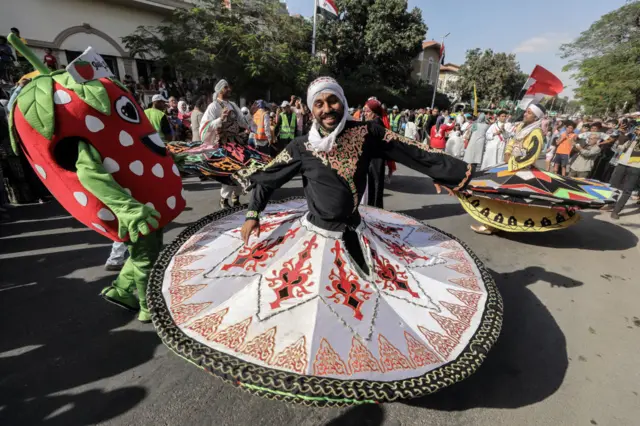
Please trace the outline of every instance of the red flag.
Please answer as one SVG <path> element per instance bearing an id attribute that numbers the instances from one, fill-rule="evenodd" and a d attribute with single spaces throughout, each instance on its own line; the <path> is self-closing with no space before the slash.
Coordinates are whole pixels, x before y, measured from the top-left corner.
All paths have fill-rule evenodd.
<path id="1" fill-rule="evenodd" d="M 326 18 L 331 19 L 338 19 L 339 15 L 339 11 L 334 1 L 335 0 L 319 0 L 317 3 L 317 12 Z"/>
<path id="2" fill-rule="evenodd" d="M 551 72 L 537 64 L 524 87 L 528 89 L 526 93 L 528 95 L 543 94 L 551 96 L 555 96 L 561 93 L 564 88 L 562 81 Z"/>

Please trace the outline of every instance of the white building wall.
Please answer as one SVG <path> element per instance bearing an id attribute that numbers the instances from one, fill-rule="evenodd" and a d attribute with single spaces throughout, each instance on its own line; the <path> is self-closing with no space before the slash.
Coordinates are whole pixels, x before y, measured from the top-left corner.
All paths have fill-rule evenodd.
<path id="1" fill-rule="evenodd" d="M 133 71 L 133 77 L 137 79 L 137 70 L 130 59 L 121 38 L 132 33 L 141 25 L 159 25 L 171 9 L 159 6 L 151 6 L 155 3 L 150 0 L 146 2 L 150 5 L 145 8 L 145 3 L 135 0 L 118 2 L 110 0 L 3 0 L 0 15 L 0 34 L 9 34 L 11 26 L 19 28 L 22 36 L 40 58 L 44 55 L 43 47 L 51 47 L 60 64 L 67 64 L 65 50 L 83 51 L 91 45 L 99 54 L 116 56 L 120 75 Z M 67 29 L 81 27 L 86 24 L 90 27 L 85 31 L 77 32 L 65 38 L 59 36 Z M 92 34 L 93 30 L 106 34 L 110 40 L 97 34 Z M 60 45 L 54 46 L 55 41 Z"/>

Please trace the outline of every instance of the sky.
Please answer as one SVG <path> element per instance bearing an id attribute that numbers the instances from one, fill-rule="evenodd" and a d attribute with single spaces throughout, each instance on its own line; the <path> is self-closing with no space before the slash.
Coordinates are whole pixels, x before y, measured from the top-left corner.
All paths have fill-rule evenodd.
<path id="1" fill-rule="evenodd" d="M 561 71 L 566 62 L 559 55 L 559 45 L 572 41 L 603 15 L 620 7 L 625 4 L 625 0 L 541 0 L 533 1 L 491 0 L 486 2 L 475 0 L 409 0 L 409 8 L 417 7 L 421 9 L 423 18 L 428 27 L 425 40 L 440 40 L 445 34 L 450 33 L 445 41 L 446 51 L 446 61 L 460 65 L 464 62 L 466 51 L 473 48 L 491 49 L 495 52 L 515 53 L 523 72 L 530 73 L 536 65 L 541 65 L 558 76 L 567 87 L 561 95 L 572 98 L 575 85 L 569 74 Z M 313 16 L 314 0 L 286 0 L 290 14 Z"/>

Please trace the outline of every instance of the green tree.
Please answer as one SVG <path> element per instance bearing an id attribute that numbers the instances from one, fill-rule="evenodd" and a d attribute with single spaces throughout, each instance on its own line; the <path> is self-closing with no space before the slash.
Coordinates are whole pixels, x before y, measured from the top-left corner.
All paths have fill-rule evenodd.
<path id="1" fill-rule="evenodd" d="M 527 79 L 527 75 L 521 71 L 519 64 L 513 54 L 499 53 L 494 53 L 491 49 L 483 50 L 476 48 L 467 51 L 465 62 L 459 70 L 459 78 L 454 86 L 454 90 L 461 94 L 462 99 L 473 99 L 474 83 L 476 86 L 479 103 L 496 103 L 504 99 L 512 100 L 518 96 Z"/>
<path id="2" fill-rule="evenodd" d="M 600 114 L 610 111 L 622 109 L 625 104 L 640 110 L 640 1 L 633 1 L 603 16 L 571 43 L 561 46 L 562 57 L 570 60 L 564 71 L 571 71 L 578 84 L 575 96 L 583 103 L 587 114 Z"/>
<path id="3" fill-rule="evenodd" d="M 228 79 L 244 93 L 254 93 L 258 96 L 264 95 L 267 89 L 286 91 L 302 91 L 318 70 L 319 62 L 310 55 L 311 25 L 304 19 L 283 14 L 278 0 L 254 0 L 250 2 L 235 2 L 231 10 L 227 9 L 220 0 L 200 0 L 195 7 L 184 9 L 176 9 L 170 17 L 159 26 L 141 26 L 132 34 L 122 38 L 131 53 L 155 60 L 160 67 L 168 65 L 185 77 L 214 76 Z"/>
<path id="4" fill-rule="evenodd" d="M 412 60 L 421 52 L 421 45 L 427 31 L 427 26 L 423 21 L 420 9 L 415 8 L 409 12 L 407 0 L 337 0 L 337 5 L 341 13 L 341 20 L 321 21 L 318 30 L 318 50 L 326 56 L 327 71 L 340 79 L 355 82 L 359 84 L 382 85 L 395 89 L 407 89 L 410 83 Z"/>

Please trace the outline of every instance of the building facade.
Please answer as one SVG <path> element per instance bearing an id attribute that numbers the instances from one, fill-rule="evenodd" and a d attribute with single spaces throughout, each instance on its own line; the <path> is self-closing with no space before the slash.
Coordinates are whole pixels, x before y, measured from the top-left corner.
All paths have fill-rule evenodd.
<path id="1" fill-rule="evenodd" d="M 456 99 L 458 94 L 453 88 L 454 84 L 459 78 L 459 72 L 460 66 L 451 63 L 447 63 L 447 64 L 440 66 L 440 72 L 438 82 L 438 91 L 445 93 L 448 97 L 452 99 Z"/>
<path id="2" fill-rule="evenodd" d="M 88 46 L 92 46 L 105 60 L 115 75 L 121 79 L 128 73 L 137 81 L 140 76 L 148 79 L 152 70 L 151 63 L 141 58 L 132 57 L 122 42 L 122 38 L 134 32 L 139 25 L 159 25 L 176 7 L 189 7 L 189 2 L 181 0 L 21 0 L 3 2 L 0 18 L 0 33 L 7 35 L 12 27 L 18 28 L 30 47 L 38 57 L 43 58 L 45 48 L 50 48 L 57 59 L 60 66 L 65 66 L 83 52 Z"/>
<path id="3" fill-rule="evenodd" d="M 440 43 L 433 41 L 425 41 L 422 45 L 422 50 L 412 62 L 413 67 L 412 74 L 412 79 L 417 82 L 421 81 L 433 85 L 438 78 L 439 55 L 440 49 Z"/>

